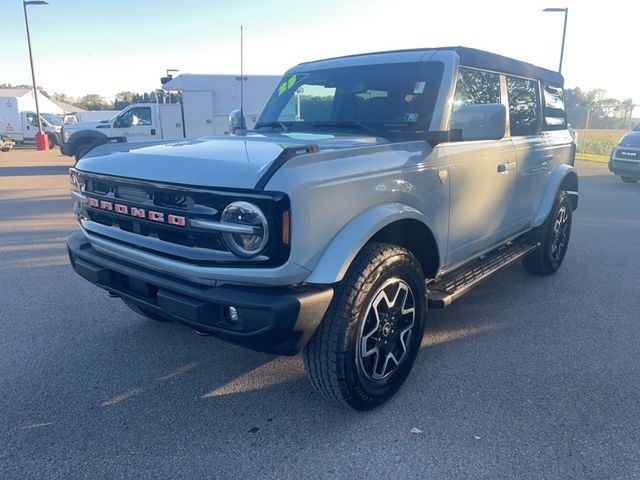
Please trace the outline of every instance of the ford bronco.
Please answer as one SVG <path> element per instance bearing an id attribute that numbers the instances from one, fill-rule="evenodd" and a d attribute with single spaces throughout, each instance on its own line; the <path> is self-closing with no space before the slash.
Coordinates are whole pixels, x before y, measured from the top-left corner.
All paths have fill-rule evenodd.
<path id="1" fill-rule="evenodd" d="M 290 356 L 301 351 L 311 384 L 320 395 L 359 410 L 373 409 L 391 397 L 406 380 L 419 350 L 428 309 L 442 308 L 503 267 L 521 259 L 526 270 L 537 275 L 552 275 L 563 262 L 570 237 L 572 214 L 578 204 L 578 178 L 573 167 L 574 140 L 567 128 L 561 74 L 473 48 L 451 47 L 373 53 L 302 63 L 287 72 L 267 103 L 253 131 L 238 135 L 98 146 L 84 156 L 70 172 L 74 209 L 81 229 L 67 240 L 71 264 L 77 273 L 120 299 L 135 312 L 155 320 L 172 320 L 259 351 Z"/>

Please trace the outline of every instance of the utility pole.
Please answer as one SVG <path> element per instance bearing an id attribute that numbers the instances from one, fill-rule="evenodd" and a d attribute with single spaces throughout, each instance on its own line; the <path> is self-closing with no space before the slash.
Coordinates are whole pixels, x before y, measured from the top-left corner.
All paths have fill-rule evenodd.
<path id="1" fill-rule="evenodd" d="M 564 12 L 564 23 L 562 39 L 560 58 L 559 67 L 560 74 L 562 70 L 565 42 L 567 26 L 568 8 L 546 8 L 542 11 L 547 12 Z"/>
<path id="2" fill-rule="evenodd" d="M 27 5 L 46 5 L 49 3 L 44 0 L 24 0 L 23 5 L 26 29 L 28 44 L 29 55 L 32 78 L 33 90 L 35 101 L 37 121 L 38 123 L 38 132 L 41 136 L 43 133 L 42 124 L 40 116 L 38 97 L 38 93 L 36 83 L 33 59 L 28 20 L 27 9 Z"/>

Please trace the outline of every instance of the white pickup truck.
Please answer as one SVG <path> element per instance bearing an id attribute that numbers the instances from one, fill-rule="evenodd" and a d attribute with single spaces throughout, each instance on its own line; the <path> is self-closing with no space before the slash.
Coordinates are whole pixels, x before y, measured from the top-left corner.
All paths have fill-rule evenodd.
<path id="1" fill-rule="evenodd" d="M 62 130 L 61 152 L 65 155 L 74 156 L 77 160 L 86 154 L 94 145 L 110 142 L 128 142 L 159 139 L 184 137 L 183 114 L 181 104 L 162 104 L 143 103 L 130 105 L 110 120 L 87 122 L 81 122 L 65 125 Z"/>
<path id="2" fill-rule="evenodd" d="M 112 142 L 126 142 L 220 135 L 228 133 L 230 112 L 239 108 L 242 102 L 246 116 L 246 127 L 252 128 L 258 116 L 279 80 L 281 76 L 253 75 L 244 77 L 244 92 L 240 88 L 240 78 L 233 75 L 211 75 L 183 74 L 164 84 L 163 89 L 169 92 L 181 92 L 182 100 L 180 104 L 140 103 L 131 105 L 109 120 L 98 122 L 83 122 L 65 125 L 62 135 L 61 150 L 63 154 L 79 159 L 96 145 Z"/>

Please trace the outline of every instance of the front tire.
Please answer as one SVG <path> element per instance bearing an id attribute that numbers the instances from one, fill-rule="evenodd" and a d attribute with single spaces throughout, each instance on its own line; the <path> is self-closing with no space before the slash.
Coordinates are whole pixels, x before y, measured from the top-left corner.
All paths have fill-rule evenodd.
<path id="1" fill-rule="evenodd" d="M 52 149 L 58 145 L 57 138 L 56 136 L 52 134 L 48 134 L 48 148 L 51 149 Z"/>
<path id="2" fill-rule="evenodd" d="M 370 410 L 385 402 L 400 388 L 411 370 L 422 339 L 426 306 L 425 280 L 420 264 L 412 253 L 401 247 L 380 243 L 372 243 L 365 246 L 353 261 L 342 282 L 338 284 L 332 301 L 322 322 L 304 350 L 304 362 L 307 375 L 313 387 L 320 395 L 348 406 L 356 410 Z"/>
<path id="3" fill-rule="evenodd" d="M 539 248 L 523 258 L 522 262 L 525 269 L 530 273 L 538 275 L 550 275 L 556 272 L 563 262 L 568 246 L 571 231 L 573 206 L 566 192 L 560 191 L 557 195 L 554 205 L 548 217 L 544 223 L 533 231 L 532 240 L 540 244 Z"/>
<path id="4" fill-rule="evenodd" d="M 636 177 L 621 176 L 622 181 L 625 183 L 637 183 L 639 180 L 640 182 L 640 178 Z"/>

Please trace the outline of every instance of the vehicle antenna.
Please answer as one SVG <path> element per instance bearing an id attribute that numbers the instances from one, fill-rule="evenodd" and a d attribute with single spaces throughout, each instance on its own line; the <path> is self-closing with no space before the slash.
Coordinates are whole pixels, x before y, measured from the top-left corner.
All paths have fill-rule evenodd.
<path id="1" fill-rule="evenodd" d="M 246 130 L 243 105 L 243 89 L 244 85 L 243 62 L 243 24 L 240 27 L 240 105 L 241 127 L 242 132 Z"/>

